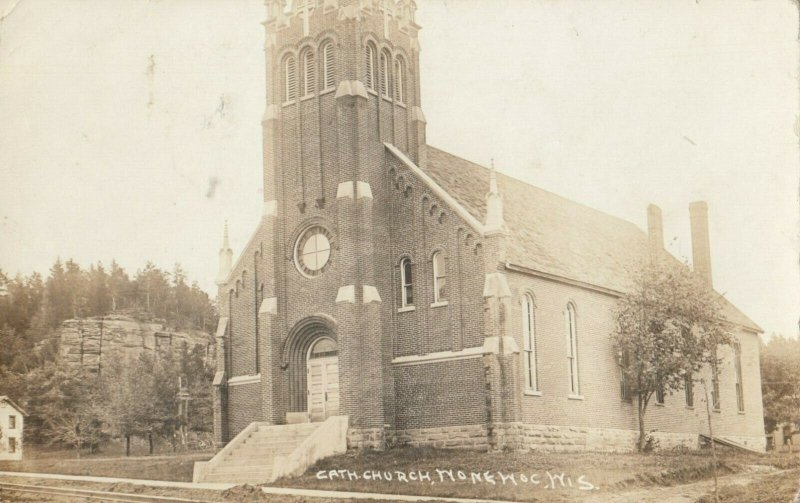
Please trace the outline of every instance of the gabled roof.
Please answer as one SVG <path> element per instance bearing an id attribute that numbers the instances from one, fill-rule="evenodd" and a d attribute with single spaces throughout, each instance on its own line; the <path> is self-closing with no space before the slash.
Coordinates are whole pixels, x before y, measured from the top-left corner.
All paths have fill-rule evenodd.
<path id="1" fill-rule="evenodd" d="M 509 263 L 551 275 L 619 292 L 628 291 L 632 270 L 648 256 L 648 235 L 632 223 L 562 197 L 514 178 L 498 173 L 497 179 L 500 193 L 503 198 L 504 213 L 509 232 L 507 259 Z M 428 145 L 426 173 L 481 223 L 485 221 L 486 195 L 488 189 L 489 169 Z M 761 328 L 723 297 L 723 309 L 729 321 L 761 333 Z"/>
<path id="2" fill-rule="evenodd" d="M 24 416 L 28 416 L 27 412 L 23 409 L 7 396 L 3 395 L 0 395 L 0 402 L 6 402 L 8 403 Z"/>

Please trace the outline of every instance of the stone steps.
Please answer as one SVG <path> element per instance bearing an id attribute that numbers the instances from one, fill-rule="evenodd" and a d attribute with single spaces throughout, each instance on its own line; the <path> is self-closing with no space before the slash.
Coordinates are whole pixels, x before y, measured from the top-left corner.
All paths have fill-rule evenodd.
<path id="1" fill-rule="evenodd" d="M 202 478 L 204 482 L 263 483 L 272 480 L 274 460 L 276 456 L 290 454 L 310 435 L 318 428 L 321 423 L 304 423 L 289 425 L 253 425 L 231 441 L 229 448 L 223 453 L 219 453 L 212 461 Z"/>

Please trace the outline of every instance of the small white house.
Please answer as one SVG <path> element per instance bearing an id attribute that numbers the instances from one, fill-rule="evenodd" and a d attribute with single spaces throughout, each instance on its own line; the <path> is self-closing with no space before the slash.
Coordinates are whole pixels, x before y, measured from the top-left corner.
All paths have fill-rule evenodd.
<path id="1" fill-rule="evenodd" d="M 7 396 L 0 395 L 0 460 L 21 460 L 23 453 L 23 442 L 24 418 L 28 414 Z"/>

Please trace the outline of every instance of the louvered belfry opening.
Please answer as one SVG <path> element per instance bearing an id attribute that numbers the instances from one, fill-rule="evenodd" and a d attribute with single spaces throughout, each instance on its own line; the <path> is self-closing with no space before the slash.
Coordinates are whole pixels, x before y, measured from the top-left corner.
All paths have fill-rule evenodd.
<path id="1" fill-rule="evenodd" d="M 322 49 L 322 60 L 323 68 L 322 75 L 323 81 L 322 83 L 323 91 L 335 87 L 335 76 L 336 72 L 335 57 L 333 43 L 327 41 Z"/>
<path id="2" fill-rule="evenodd" d="M 284 347 L 283 355 L 287 376 L 289 400 L 288 412 L 307 412 L 307 361 L 309 350 L 314 344 L 322 338 L 327 338 L 337 342 L 335 323 L 329 319 L 319 316 L 311 316 L 300 321 L 291 330 Z"/>

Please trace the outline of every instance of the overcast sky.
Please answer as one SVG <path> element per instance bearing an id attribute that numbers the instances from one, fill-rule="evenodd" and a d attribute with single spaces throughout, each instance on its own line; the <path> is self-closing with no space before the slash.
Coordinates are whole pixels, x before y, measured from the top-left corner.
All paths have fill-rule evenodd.
<path id="1" fill-rule="evenodd" d="M 429 143 L 484 165 L 494 157 L 498 170 L 646 228 L 646 205 L 652 202 L 663 208 L 667 248 L 679 258 L 690 259 L 688 203 L 701 198 L 709 203 L 714 286 L 769 332 L 797 335 L 800 298 L 798 195 L 798 11 L 792 1 L 675 0 L 651 1 L 419 0 L 423 104 Z M 234 251 L 238 255 L 259 220 L 261 207 L 261 117 L 264 109 L 263 0 L 0 0 L 0 231 L 0 266 L 6 273 L 46 272 L 58 256 L 82 263 L 115 259 L 133 274 L 148 258 L 167 270 L 177 261 L 212 294 L 223 224 L 228 219 Z"/>

